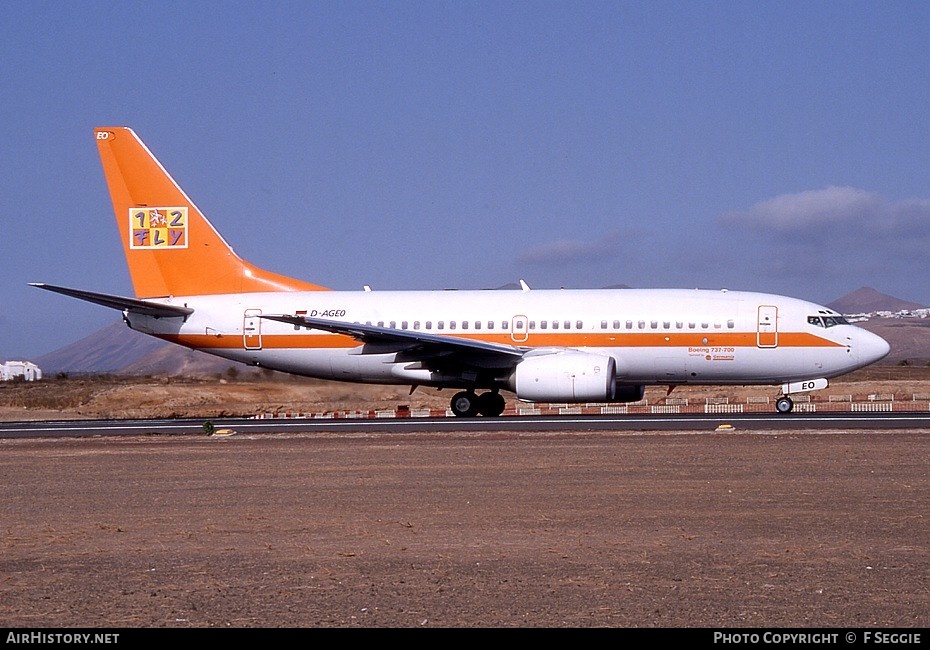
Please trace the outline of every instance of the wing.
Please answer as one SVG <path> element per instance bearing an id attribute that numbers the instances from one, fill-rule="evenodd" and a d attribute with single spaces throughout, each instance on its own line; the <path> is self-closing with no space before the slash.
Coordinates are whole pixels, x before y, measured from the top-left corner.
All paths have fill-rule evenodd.
<path id="1" fill-rule="evenodd" d="M 158 317 L 187 317 L 195 311 L 191 308 L 164 304 L 155 302 L 113 295 L 68 288 L 41 283 L 30 283 L 30 285 L 118 310 L 124 310 L 134 313 Z"/>
<path id="2" fill-rule="evenodd" d="M 389 348 L 393 351 L 403 353 L 405 359 L 410 360 L 433 361 L 480 357 L 483 362 L 475 365 L 484 365 L 495 361 L 502 365 L 512 365 L 522 358 L 527 349 L 512 346 L 482 341 L 474 339 L 432 334 L 419 331 L 402 330 L 357 323 L 353 323 L 282 314 L 284 315 L 261 315 L 262 318 L 349 336 L 373 347 L 372 352 L 382 352 Z"/>

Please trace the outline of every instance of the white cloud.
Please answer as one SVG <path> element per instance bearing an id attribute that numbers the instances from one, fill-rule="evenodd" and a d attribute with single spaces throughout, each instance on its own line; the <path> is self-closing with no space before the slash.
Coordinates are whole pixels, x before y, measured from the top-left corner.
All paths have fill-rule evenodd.
<path id="1" fill-rule="evenodd" d="M 541 265 L 554 265 L 583 264 L 602 260 L 615 256 L 618 252 L 620 237 L 619 232 L 613 231 L 607 233 L 598 240 L 588 242 L 572 239 L 560 239 L 543 243 L 525 250 L 517 256 L 517 262 L 522 264 Z"/>
<path id="2" fill-rule="evenodd" d="M 876 224 L 886 219 L 888 214 L 894 207 L 879 194 L 856 188 L 831 186 L 820 190 L 809 190 L 798 193 L 781 195 L 755 204 L 747 210 L 730 212 L 720 216 L 720 222 L 724 225 L 734 225 L 772 232 L 794 233 L 798 232 L 827 231 L 837 226 L 847 225 L 865 225 Z"/>
<path id="3" fill-rule="evenodd" d="M 735 227 L 770 234 L 796 245 L 802 242 L 813 245 L 841 242 L 852 249 L 863 247 L 878 253 L 880 248 L 888 252 L 910 251 L 930 244 L 930 200 L 922 199 L 891 201 L 880 194 L 856 188 L 831 186 L 823 189 L 782 195 L 759 202 L 745 210 L 726 213 L 717 218 L 723 227 Z"/>
<path id="4" fill-rule="evenodd" d="M 738 264 L 761 279 L 771 278 L 801 286 L 845 286 L 852 283 L 892 286 L 897 283 L 926 286 L 922 279 L 929 272 L 927 251 L 930 246 L 930 199 L 914 199 L 893 201 L 878 193 L 852 187 L 831 186 L 821 189 L 781 195 L 757 203 L 744 210 L 729 212 L 718 216 L 718 223 L 730 235 L 744 234 L 734 252 Z"/>

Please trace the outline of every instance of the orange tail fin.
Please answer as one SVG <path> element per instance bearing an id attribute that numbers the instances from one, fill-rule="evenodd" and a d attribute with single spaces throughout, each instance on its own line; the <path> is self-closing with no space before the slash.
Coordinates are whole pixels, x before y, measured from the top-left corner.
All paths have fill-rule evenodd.
<path id="1" fill-rule="evenodd" d="M 136 297 L 142 298 L 250 292 L 327 290 L 323 287 L 262 270 L 238 257 L 132 130 L 126 127 L 101 127 L 94 130 Z"/>

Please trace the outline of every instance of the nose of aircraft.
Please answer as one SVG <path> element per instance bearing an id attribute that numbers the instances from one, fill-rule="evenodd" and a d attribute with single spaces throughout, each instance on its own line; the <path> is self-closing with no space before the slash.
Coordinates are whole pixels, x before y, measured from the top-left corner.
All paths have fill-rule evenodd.
<path id="1" fill-rule="evenodd" d="M 890 344 L 880 336 L 858 327 L 859 331 L 856 344 L 859 359 L 859 363 L 863 366 L 876 362 L 888 355 L 890 351 Z"/>

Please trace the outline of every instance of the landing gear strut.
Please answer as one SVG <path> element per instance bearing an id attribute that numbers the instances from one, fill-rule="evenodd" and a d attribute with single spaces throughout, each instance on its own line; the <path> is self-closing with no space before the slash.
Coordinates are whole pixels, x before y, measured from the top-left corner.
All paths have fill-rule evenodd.
<path id="1" fill-rule="evenodd" d="M 495 417 L 501 415 L 506 405 L 504 398 L 497 391 L 489 391 L 478 396 L 472 390 L 458 392 L 451 398 L 450 407 L 456 417 L 473 417 L 479 414 L 484 416 Z"/>
<path id="2" fill-rule="evenodd" d="M 778 413 L 783 414 L 790 413 L 793 408 L 793 402 L 789 396 L 782 396 L 775 401 L 776 409 Z"/>

